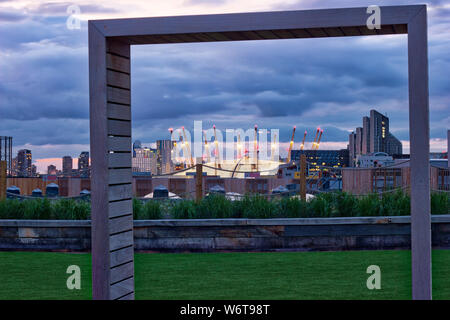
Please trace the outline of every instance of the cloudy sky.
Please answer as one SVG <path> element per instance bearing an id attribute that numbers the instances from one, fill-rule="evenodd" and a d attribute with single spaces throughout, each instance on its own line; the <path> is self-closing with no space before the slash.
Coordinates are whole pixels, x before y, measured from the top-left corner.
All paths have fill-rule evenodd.
<path id="1" fill-rule="evenodd" d="M 293 125 L 297 125 L 296 148 L 300 143 L 303 131 L 307 128 L 309 144 L 313 139 L 312 134 L 316 127 L 324 128 L 321 149 L 346 148 L 349 132 L 362 125 L 362 117 L 374 109 L 389 115 L 391 130 L 404 144 L 404 152 L 409 152 L 407 69 L 407 39 L 405 35 L 397 36 L 258 41 L 140 46 L 132 46 L 132 84 L 133 138 L 149 145 L 157 139 L 169 138 L 167 128 L 184 126 L 191 130 L 194 120 L 202 120 L 205 130 L 215 124 L 219 128 L 252 128 L 256 123 L 260 128 L 279 129 L 281 141 L 289 141 Z M 59 1 L 0 0 L 0 135 L 13 135 L 14 151 L 25 147 L 32 150 L 34 160 L 42 172 L 50 162 L 61 168 L 61 157 L 65 155 L 77 156 L 89 147 L 87 19 L 92 19 L 285 10 L 342 7 L 358 7 L 372 5 L 414 4 L 416 1 L 372 1 L 260 0 L 169 0 L 165 1 L 109 0 L 63 2 Z M 450 126 L 450 3 L 436 0 L 428 2 L 431 145 L 432 151 L 446 151 L 446 131 Z M 80 29 L 67 29 L 68 9 L 73 4 L 80 8 Z"/>

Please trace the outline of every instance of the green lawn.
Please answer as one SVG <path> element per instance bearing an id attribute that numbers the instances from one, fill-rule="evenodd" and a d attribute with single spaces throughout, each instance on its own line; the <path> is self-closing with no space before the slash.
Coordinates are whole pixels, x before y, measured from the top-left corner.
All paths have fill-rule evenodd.
<path id="1" fill-rule="evenodd" d="M 136 299 L 410 299 L 411 293 L 410 251 L 352 251 L 350 252 L 303 252 L 257 253 L 165 254 L 135 254 Z M 33 252 L 0 252 L 0 299 L 91 299 L 91 267 L 90 254 Z M 433 250 L 433 295 L 435 299 L 450 299 L 450 250 Z M 66 268 L 73 264 L 79 265 L 82 273 L 82 290 L 67 290 L 66 285 Z M 381 290 L 367 290 L 366 285 L 366 268 L 371 264 L 379 265 L 381 269 Z"/>

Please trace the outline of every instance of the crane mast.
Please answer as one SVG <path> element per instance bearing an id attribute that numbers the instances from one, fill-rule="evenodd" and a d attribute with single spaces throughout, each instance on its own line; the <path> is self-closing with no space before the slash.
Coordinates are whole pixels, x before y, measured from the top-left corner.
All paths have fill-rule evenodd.
<path id="1" fill-rule="evenodd" d="M 320 132 L 318 140 L 315 147 L 315 150 L 318 150 L 319 148 L 319 146 L 323 132 L 323 128 Z"/>
<path id="2" fill-rule="evenodd" d="M 316 131 L 315 137 L 311 148 L 313 151 L 315 148 L 316 143 L 320 129 L 319 126 Z"/>
<path id="3" fill-rule="evenodd" d="M 305 130 L 304 134 L 300 148 L 300 150 L 303 150 L 304 148 L 305 139 L 307 134 L 307 131 Z"/>
<path id="4" fill-rule="evenodd" d="M 287 158 L 286 163 L 289 163 L 291 160 L 291 153 L 294 143 L 294 139 L 296 127 L 295 125 L 293 128 L 293 130 L 290 143 L 288 151 L 288 155 Z"/>

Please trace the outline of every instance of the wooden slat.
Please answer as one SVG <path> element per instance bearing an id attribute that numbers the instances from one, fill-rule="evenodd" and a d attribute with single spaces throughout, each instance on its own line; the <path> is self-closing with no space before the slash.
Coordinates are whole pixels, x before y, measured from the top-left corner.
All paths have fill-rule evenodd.
<path id="1" fill-rule="evenodd" d="M 358 28 L 356 27 L 341 27 L 342 31 L 344 32 L 346 36 L 359 36 L 360 34 L 360 32 Z"/>
<path id="2" fill-rule="evenodd" d="M 108 151 L 121 151 L 130 152 L 131 148 L 131 137 L 108 137 Z"/>
<path id="3" fill-rule="evenodd" d="M 288 39 L 293 38 L 293 34 L 287 30 L 274 30 L 273 32 L 278 38 L 283 39 Z"/>
<path id="4" fill-rule="evenodd" d="M 132 198 L 132 184 L 130 183 L 131 184 L 117 185 L 109 186 L 109 201 L 113 201 Z"/>
<path id="5" fill-rule="evenodd" d="M 132 149 L 131 138 L 132 137 L 108 137 L 108 151 L 113 151 L 120 152 L 118 151 L 124 152 L 128 152 Z"/>
<path id="6" fill-rule="evenodd" d="M 225 32 L 224 35 L 228 38 L 235 41 L 248 40 L 250 40 L 244 36 L 244 35 L 239 32 Z"/>
<path id="7" fill-rule="evenodd" d="M 204 42 L 216 41 L 215 39 L 211 37 L 208 33 L 197 33 L 196 32 L 195 37 Z"/>
<path id="8" fill-rule="evenodd" d="M 115 40 L 111 39 L 108 39 L 106 43 L 106 52 L 111 53 L 125 57 L 130 58 L 130 46 L 125 44 L 125 43 Z"/>
<path id="9" fill-rule="evenodd" d="M 231 40 L 222 33 L 208 33 L 209 36 L 216 41 L 229 41 Z"/>
<path id="10" fill-rule="evenodd" d="M 107 101 L 111 103 L 116 103 L 130 105 L 131 99 L 131 94 L 130 90 L 123 89 L 111 87 L 107 87 Z"/>
<path id="11" fill-rule="evenodd" d="M 326 28 L 326 32 L 330 37 L 334 37 L 343 36 L 345 35 L 342 31 L 341 29 L 337 28 Z"/>
<path id="12" fill-rule="evenodd" d="M 263 38 L 256 33 L 257 32 L 249 31 L 242 31 L 241 33 L 245 35 L 245 37 L 246 37 L 250 40 L 262 40 L 265 38 Z"/>
<path id="13" fill-rule="evenodd" d="M 381 26 L 381 29 L 378 29 L 377 32 L 382 35 L 388 34 L 392 34 L 395 33 L 394 29 L 392 25 L 388 25 L 386 26 Z"/>
<path id="14" fill-rule="evenodd" d="M 106 56 L 107 68 L 110 69 L 130 74 L 130 61 L 129 59 L 114 55 L 110 54 L 107 54 Z"/>
<path id="15" fill-rule="evenodd" d="M 294 30 L 289 30 L 298 38 L 311 38 L 310 32 L 309 34 L 306 30 L 302 29 L 292 29 Z"/>
<path id="16" fill-rule="evenodd" d="M 112 103 L 108 103 L 107 112 L 108 119 L 109 118 L 125 120 L 131 120 L 131 107 L 129 106 L 116 104 Z"/>
<path id="17" fill-rule="evenodd" d="M 110 280 L 111 284 L 118 282 L 131 277 L 134 275 L 134 266 L 133 261 L 132 261 L 125 264 L 112 268 L 111 269 L 111 278 Z"/>
<path id="18" fill-rule="evenodd" d="M 129 247 L 123 248 L 110 253 L 110 266 L 113 267 L 133 260 L 134 250 L 133 245 Z"/>
<path id="19" fill-rule="evenodd" d="M 131 168 L 131 152 L 129 153 L 109 153 L 108 156 L 108 167 L 111 168 Z"/>
<path id="20" fill-rule="evenodd" d="M 327 34 L 320 28 L 310 28 L 309 27 L 308 32 L 312 34 L 313 37 L 327 37 Z"/>
<path id="21" fill-rule="evenodd" d="M 181 43 L 186 42 L 178 35 L 180 34 L 175 34 L 177 35 L 160 35 L 160 37 L 168 43 Z"/>
<path id="22" fill-rule="evenodd" d="M 359 27 L 359 32 L 363 35 L 377 35 L 377 33 L 376 29 L 370 29 L 366 27 Z"/>
<path id="23" fill-rule="evenodd" d="M 123 169 L 109 169 L 109 180 L 108 182 L 111 186 L 111 184 L 132 183 L 132 169 L 130 168 L 125 168 Z"/>
<path id="24" fill-rule="evenodd" d="M 108 135 L 115 135 L 126 136 L 131 137 L 131 122 L 129 121 L 112 120 L 108 120 Z"/>
<path id="25" fill-rule="evenodd" d="M 141 35 L 139 36 L 133 36 L 123 37 L 124 41 L 128 41 L 129 43 L 133 45 L 146 44 L 154 44 L 155 42 L 151 40 L 151 36 L 145 36 Z"/>
<path id="26" fill-rule="evenodd" d="M 111 86 L 118 87 L 125 89 L 130 89 L 130 75 L 125 73 L 118 72 L 110 70 L 107 70 L 107 84 Z"/>
<path id="27" fill-rule="evenodd" d="M 109 230 L 110 234 L 113 234 L 126 231 L 132 230 L 133 226 L 133 216 L 131 215 L 126 215 L 128 216 L 117 217 L 119 218 L 114 218 L 109 220 Z"/>
<path id="28" fill-rule="evenodd" d="M 129 246 L 133 244 L 133 231 L 129 231 L 121 233 L 110 236 L 110 249 L 111 251 L 115 250 Z"/>
<path id="29" fill-rule="evenodd" d="M 408 32 L 407 29 L 407 25 L 405 24 L 400 24 L 396 25 L 393 25 L 393 27 L 396 33 L 399 34 L 406 34 Z"/>
<path id="30" fill-rule="evenodd" d="M 111 291 L 111 299 L 117 299 L 134 291 L 134 278 L 130 278 L 130 279 L 125 280 L 115 284 L 111 286 L 110 293 Z"/>
<path id="31" fill-rule="evenodd" d="M 118 299 L 119 300 L 133 300 L 135 299 L 134 292 L 129 293 L 128 295 L 124 296 L 123 297 Z"/>
<path id="32" fill-rule="evenodd" d="M 261 31 L 257 31 L 256 33 L 260 36 L 265 39 L 278 39 L 278 38 L 274 33 L 269 30 L 263 30 Z"/>
<path id="33" fill-rule="evenodd" d="M 202 41 L 202 40 L 194 35 L 188 34 L 180 34 L 177 36 L 185 42 L 195 42 Z"/>
<path id="34" fill-rule="evenodd" d="M 132 200 L 130 200 L 132 199 L 128 200 L 113 202 L 109 203 L 109 217 L 111 218 L 124 215 L 133 213 Z"/>

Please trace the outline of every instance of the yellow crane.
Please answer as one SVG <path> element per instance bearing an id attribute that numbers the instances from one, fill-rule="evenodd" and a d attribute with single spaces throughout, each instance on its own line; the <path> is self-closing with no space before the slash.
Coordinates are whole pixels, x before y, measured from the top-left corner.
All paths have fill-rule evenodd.
<path id="1" fill-rule="evenodd" d="M 305 130 L 303 139 L 302 140 L 301 147 L 300 145 L 300 150 L 303 150 L 304 148 L 304 144 L 307 133 L 307 131 Z"/>
<path id="2" fill-rule="evenodd" d="M 315 149 L 313 150 L 318 150 L 319 148 L 319 146 L 323 132 L 323 128 L 320 132 L 320 133 L 317 143 L 316 142 Z"/>
<path id="3" fill-rule="evenodd" d="M 286 158 L 286 163 L 289 163 L 291 160 L 291 153 L 294 143 L 294 138 L 295 134 L 296 126 L 294 126 L 293 129 L 292 135 L 288 151 L 287 160 Z"/>
<path id="4" fill-rule="evenodd" d="M 311 149 L 314 150 L 315 148 L 316 143 L 320 129 L 319 126 L 316 131 L 316 133 Z"/>

